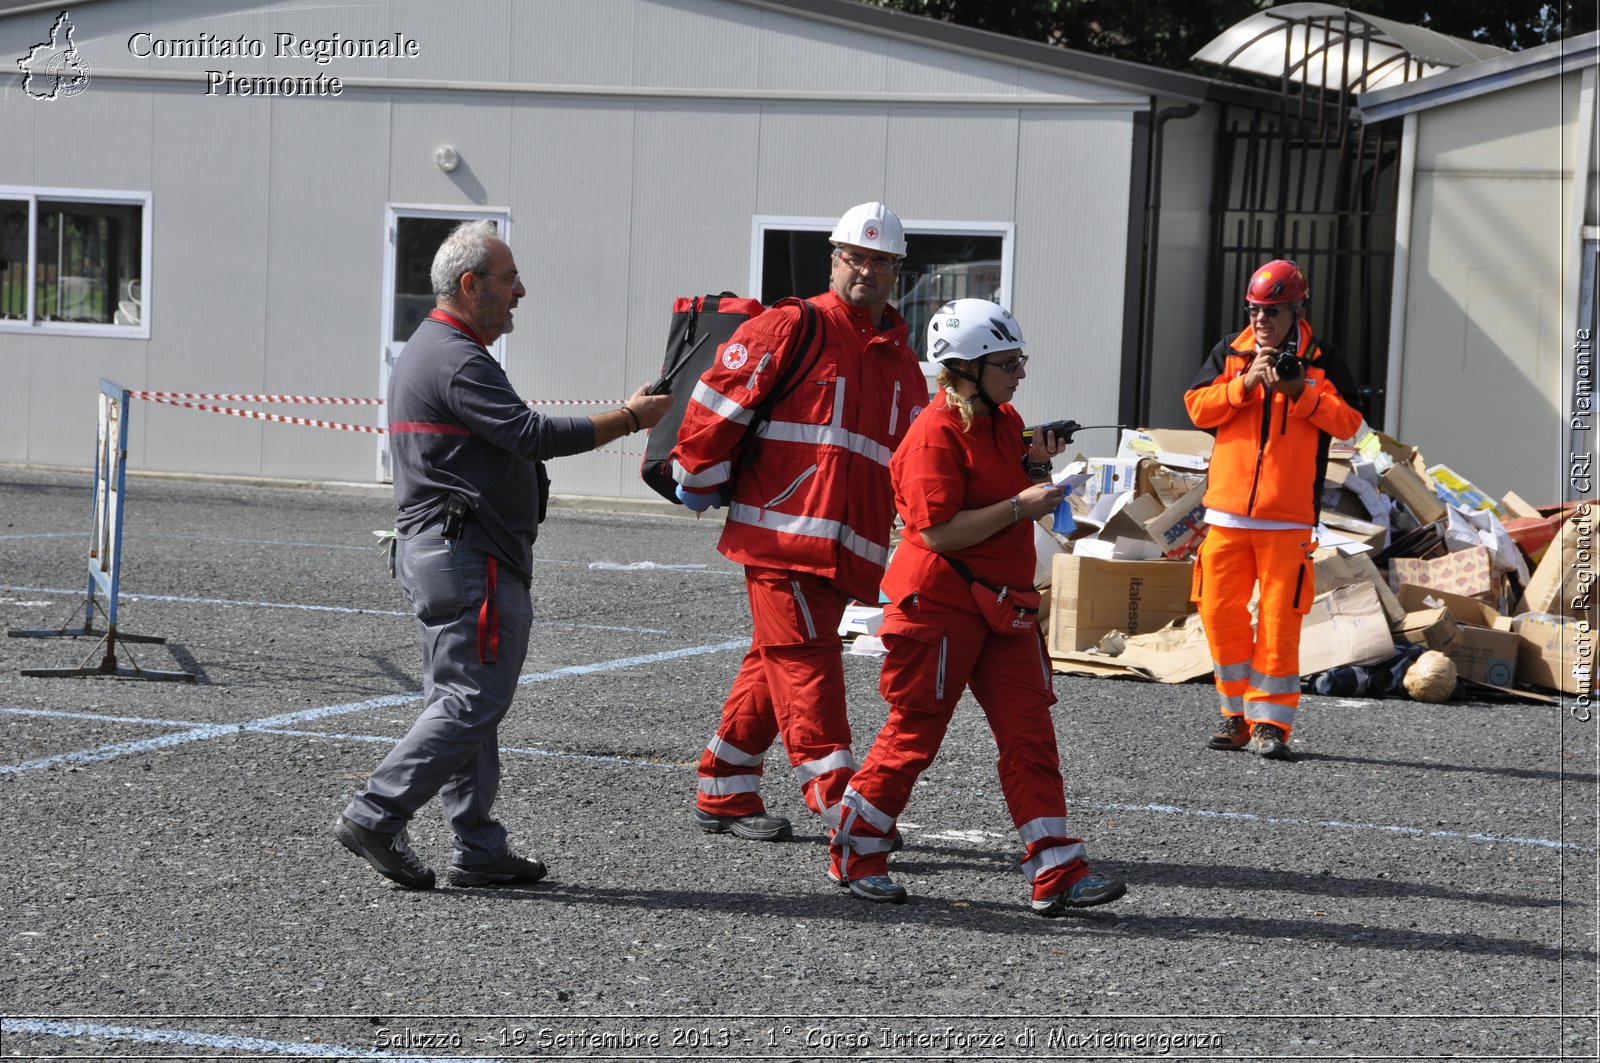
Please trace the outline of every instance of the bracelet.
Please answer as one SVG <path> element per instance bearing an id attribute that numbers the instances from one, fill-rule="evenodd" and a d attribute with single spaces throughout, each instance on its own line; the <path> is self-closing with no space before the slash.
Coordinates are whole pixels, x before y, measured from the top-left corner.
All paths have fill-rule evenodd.
<path id="1" fill-rule="evenodd" d="M 1018 496 L 1013 496 L 1009 499 L 1013 512 L 1013 524 L 1019 523 L 1022 518 L 1022 509 Z"/>
<path id="2" fill-rule="evenodd" d="M 627 434 L 631 434 L 638 431 L 643 427 L 637 415 L 625 404 L 619 408 L 619 412 L 626 413 L 632 423 L 632 427 Z"/>

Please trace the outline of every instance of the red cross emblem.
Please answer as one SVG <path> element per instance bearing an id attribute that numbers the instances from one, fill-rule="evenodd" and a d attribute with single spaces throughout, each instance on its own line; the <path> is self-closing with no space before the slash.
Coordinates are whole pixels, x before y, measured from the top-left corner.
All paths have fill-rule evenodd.
<path id="1" fill-rule="evenodd" d="M 876 239 L 878 235 L 877 227 L 869 225 L 864 229 L 864 235 L 869 239 Z"/>

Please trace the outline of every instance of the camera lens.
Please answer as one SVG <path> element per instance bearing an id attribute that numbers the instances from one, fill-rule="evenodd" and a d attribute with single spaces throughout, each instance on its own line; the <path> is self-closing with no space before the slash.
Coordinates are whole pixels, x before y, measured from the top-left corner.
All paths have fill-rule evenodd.
<path id="1" fill-rule="evenodd" d="M 1286 351 L 1278 353 L 1274 361 L 1274 369 L 1280 380 L 1294 380 L 1299 378 L 1303 371 L 1303 364 L 1297 355 L 1291 352 Z"/>

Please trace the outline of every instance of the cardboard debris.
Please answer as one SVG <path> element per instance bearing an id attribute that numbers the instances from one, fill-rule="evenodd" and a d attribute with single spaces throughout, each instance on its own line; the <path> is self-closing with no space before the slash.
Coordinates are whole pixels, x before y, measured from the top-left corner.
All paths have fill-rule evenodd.
<path id="1" fill-rule="evenodd" d="M 1577 695 L 1594 693 L 1595 632 L 1593 626 L 1584 621 L 1546 615 L 1533 614 L 1517 619 L 1515 626 L 1519 640 L 1517 672 L 1521 682 Z"/>
<path id="2" fill-rule="evenodd" d="M 1592 627 L 1600 620 L 1595 593 L 1595 543 L 1597 506 L 1590 504 L 1573 508 L 1571 517 L 1562 525 L 1559 536 L 1546 551 L 1517 605 L 1517 613 L 1544 613 L 1587 620 Z"/>
<path id="3" fill-rule="evenodd" d="M 1404 505 L 1420 525 L 1430 524 L 1444 519 L 1447 512 L 1446 506 L 1435 493 L 1425 473 L 1419 473 L 1408 465 L 1397 464 L 1381 476 L 1380 486 L 1383 491 Z"/>
<path id="4" fill-rule="evenodd" d="M 1481 546 L 1445 555 L 1438 559 L 1396 558 L 1389 561 L 1389 577 L 1392 590 L 1407 583 L 1475 598 L 1496 606 L 1502 595 L 1503 581 L 1494 565 L 1489 551 Z"/>
<path id="5" fill-rule="evenodd" d="M 1375 587 L 1365 582 L 1342 587 L 1317 596 L 1310 611 L 1302 621 L 1300 649 L 1301 676 L 1314 675 L 1343 665 L 1356 664 L 1375 664 L 1395 655 L 1395 644 Z"/>
<path id="6" fill-rule="evenodd" d="M 1104 560 L 1067 553 L 1054 559 L 1048 645 L 1053 657 L 1088 649 L 1109 631 L 1120 630 L 1131 636 L 1142 634 L 1195 611 L 1189 597 L 1192 581 L 1191 562 Z"/>
<path id="7" fill-rule="evenodd" d="M 1162 465 L 1185 469 L 1204 471 L 1208 468 L 1215 440 L 1210 433 L 1198 430 L 1166 429 L 1126 429 L 1122 432 L 1117 455 L 1119 459 L 1150 459 Z"/>
<path id="8" fill-rule="evenodd" d="M 1313 572 L 1316 594 L 1321 595 L 1340 587 L 1364 584 L 1371 584 L 1378 596 L 1386 623 L 1393 629 L 1403 622 L 1407 607 L 1397 597 L 1368 555 L 1363 554 L 1347 555 L 1332 551 L 1320 552 L 1314 557 Z"/>
<path id="9" fill-rule="evenodd" d="M 1444 464 L 1427 466 L 1426 472 L 1433 484 L 1436 494 L 1447 503 L 1465 510 L 1487 510 L 1499 513 L 1499 508 L 1495 502 L 1470 482 Z"/>
<path id="10" fill-rule="evenodd" d="M 1116 657 L 1084 652 L 1050 653 L 1055 670 L 1068 674 L 1108 677 L 1131 676 L 1167 683 L 1178 683 L 1210 675 L 1213 667 L 1203 628 L 1197 613 L 1173 620 L 1154 632 L 1121 638 L 1122 650 Z"/>

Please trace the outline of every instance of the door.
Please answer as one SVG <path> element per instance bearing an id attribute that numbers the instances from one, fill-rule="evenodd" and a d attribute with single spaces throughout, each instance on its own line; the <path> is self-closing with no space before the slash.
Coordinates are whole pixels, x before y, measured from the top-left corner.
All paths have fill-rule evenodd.
<path id="1" fill-rule="evenodd" d="M 435 252 L 452 229 L 463 221 L 485 219 L 494 222 L 501 237 L 509 241 L 509 211 L 499 210 L 473 212 L 439 208 L 389 206 L 387 213 L 383 317 L 378 395 L 387 398 L 389 376 L 402 348 L 435 304 L 429 272 Z M 387 434 L 378 437 L 377 477 L 382 483 L 393 480 Z M 505 342 L 502 336 L 489 349 L 490 354 L 504 365 Z M 387 427 L 388 419 L 385 405 L 380 423 Z"/>

